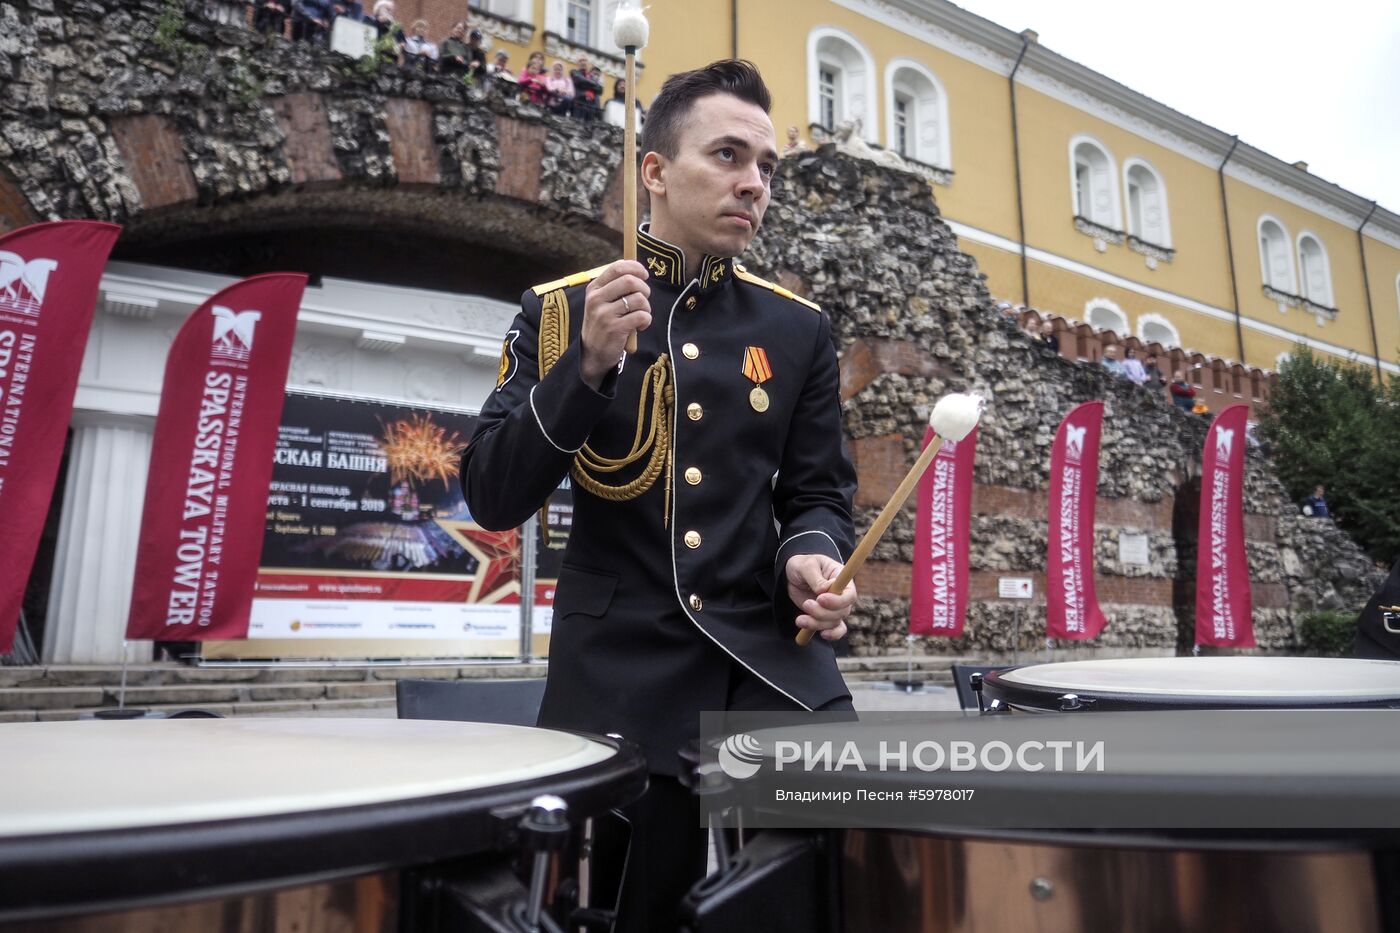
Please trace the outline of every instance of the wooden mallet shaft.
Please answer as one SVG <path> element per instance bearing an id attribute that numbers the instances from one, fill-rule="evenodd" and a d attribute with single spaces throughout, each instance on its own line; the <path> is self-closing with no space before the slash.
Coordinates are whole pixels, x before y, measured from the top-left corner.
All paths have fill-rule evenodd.
<path id="1" fill-rule="evenodd" d="M 623 259 L 633 261 L 637 260 L 637 158 L 635 85 L 635 63 L 636 47 L 628 46 L 625 50 L 625 108 L 623 171 Z M 637 352 L 637 332 L 629 333 L 625 349 L 630 354 Z"/>
<path id="2" fill-rule="evenodd" d="M 854 578 L 910 495 L 933 460 L 944 442 L 942 437 L 936 434 L 932 438 L 865 534 L 838 576 L 826 591 L 840 594 Z M 816 633 L 812 629 L 802 629 L 796 636 L 797 645 L 807 645 Z"/>

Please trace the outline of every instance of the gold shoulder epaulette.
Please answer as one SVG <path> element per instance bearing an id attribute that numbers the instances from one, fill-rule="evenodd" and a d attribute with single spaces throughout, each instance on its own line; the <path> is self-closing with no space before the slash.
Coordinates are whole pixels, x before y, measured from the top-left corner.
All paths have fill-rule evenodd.
<path id="1" fill-rule="evenodd" d="M 769 290 L 780 296 L 799 303 L 819 312 L 821 309 L 819 305 L 792 292 L 784 287 L 768 281 L 750 273 L 741 264 L 735 263 L 734 269 L 735 276 L 742 280 Z"/>
<path id="2" fill-rule="evenodd" d="M 606 266 L 600 266 L 589 270 L 579 272 L 563 278 L 535 286 L 531 289 L 538 297 L 558 289 L 586 283 L 599 276 Z"/>

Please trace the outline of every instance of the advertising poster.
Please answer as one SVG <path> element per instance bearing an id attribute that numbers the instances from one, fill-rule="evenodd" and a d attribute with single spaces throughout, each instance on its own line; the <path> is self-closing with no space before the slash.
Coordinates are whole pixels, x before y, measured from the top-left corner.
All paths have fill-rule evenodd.
<path id="1" fill-rule="evenodd" d="M 329 644 L 306 647 L 296 653 L 317 656 L 373 656 L 514 657 L 520 653 L 521 553 L 518 530 L 487 531 L 474 523 L 463 499 L 458 478 L 460 456 L 474 428 L 475 417 L 463 412 L 402 403 L 325 395 L 296 390 L 287 392 L 269 492 L 261 563 L 249 634 L 250 640 L 341 641 L 347 650 L 337 651 Z M 536 602 L 551 602 L 560 553 L 539 540 Z M 548 633 L 546 606 L 543 629 L 536 623 L 536 643 Z"/>

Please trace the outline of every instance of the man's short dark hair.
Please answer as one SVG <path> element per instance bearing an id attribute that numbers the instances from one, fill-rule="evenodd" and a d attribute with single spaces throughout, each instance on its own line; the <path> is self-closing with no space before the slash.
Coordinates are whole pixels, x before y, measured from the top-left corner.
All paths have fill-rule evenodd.
<path id="1" fill-rule="evenodd" d="M 700 69 L 674 74 L 667 78 L 647 112 L 641 152 L 655 151 L 667 158 L 676 157 L 681 129 L 685 119 L 696 101 L 711 94 L 726 93 L 758 106 L 766 113 L 771 112 L 771 96 L 756 66 L 751 61 L 728 59 L 714 62 Z"/>

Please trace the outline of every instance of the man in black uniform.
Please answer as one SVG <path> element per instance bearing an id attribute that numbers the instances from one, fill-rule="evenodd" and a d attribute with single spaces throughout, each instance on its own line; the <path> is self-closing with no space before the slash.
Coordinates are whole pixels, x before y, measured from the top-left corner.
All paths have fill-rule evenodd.
<path id="1" fill-rule="evenodd" d="M 695 804 L 675 779 L 678 749 L 697 734 L 700 710 L 851 709 L 829 642 L 842 637 L 856 589 L 826 594 L 851 549 L 854 472 L 843 448 L 836 359 L 827 318 L 817 306 L 747 272 L 736 261 L 761 225 L 778 159 L 767 88 L 750 62 L 724 61 L 668 78 L 649 111 L 640 173 L 651 199 L 651 222 L 639 231 L 639 256 L 527 290 L 503 348 L 499 378 L 462 461 L 463 490 L 474 520 L 493 530 L 519 526 L 569 474 L 573 478 L 574 520 L 556 592 L 548 682 L 539 721 L 544 726 L 623 734 L 643 747 L 653 776 L 646 797 L 629 810 L 633 835 L 619 928 L 658 931 L 674 927 L 675 904 L 703 870 L 703 838 Z M 822 634 L 805 648 L 793 642 L 799 627 Z M 623 353 L 632 331 L 639 332 L 636 353 Z"/>

